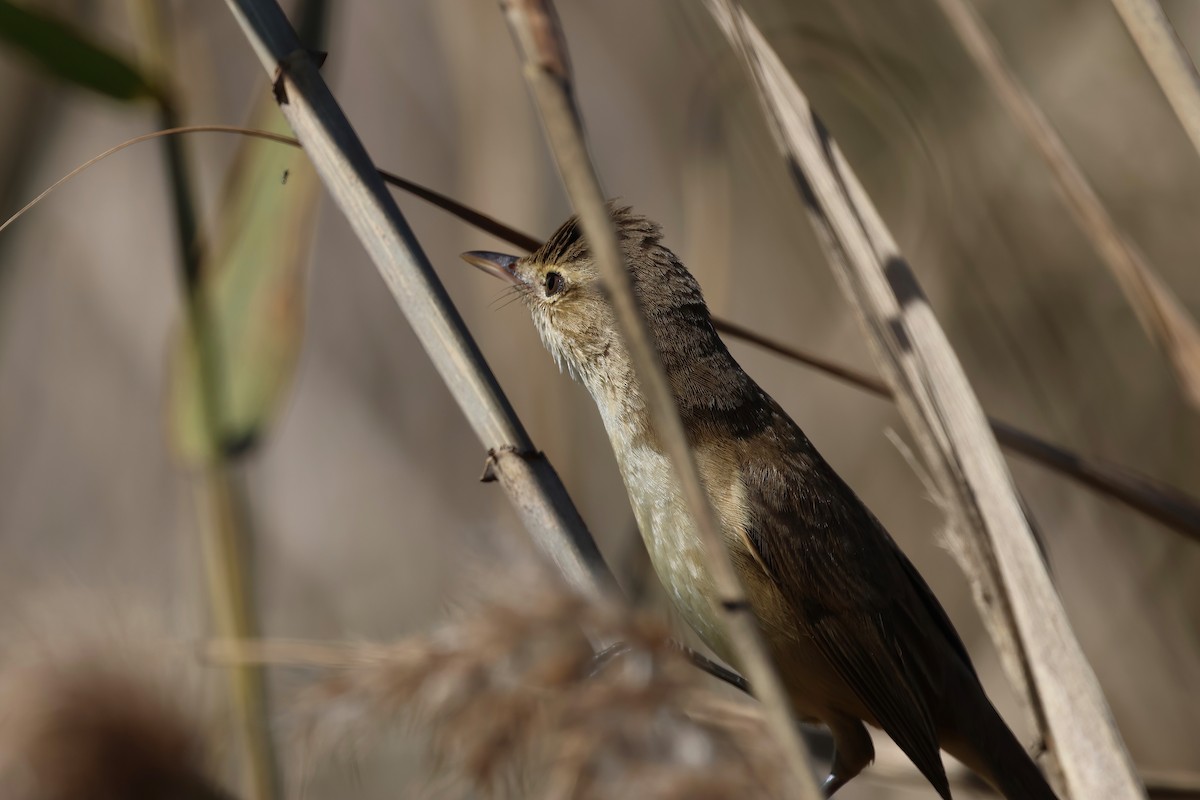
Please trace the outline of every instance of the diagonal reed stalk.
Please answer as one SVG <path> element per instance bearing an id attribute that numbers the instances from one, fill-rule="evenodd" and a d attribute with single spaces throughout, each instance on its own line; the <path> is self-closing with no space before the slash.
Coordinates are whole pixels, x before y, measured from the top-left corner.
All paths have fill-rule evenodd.
<path id="1" fill-rule="evenodd" d="M 1113 4 L 1196 150 L 1200 153 L 1200 76 L 1158 0 L 1111 0 Z"/>
<path id="2" fill-rule="evenodd" d="M 1200 410 L 1200 330 L 1189 313 L 1129 240 L 1119 230 L 1082 170 L 1044 114 L 1020 84 L 1005 61 L 994 39 L 966 0 L 935 0 L 967 52 L 1011 116 L 1028 137 L 1054 177 L 1056 185 L 1077 223 L 1109 270 L 1143 326 L 1166 355 L 1186 399 L 1195 409 Z M 1172 84 L 1174 97 L 1180 92 Z"/>
<path id="3" fill-rule="evenodd" d="M 572 587 L 588 596 L 609 592 L 616 586 L 593 540 L 548 460 L 537 451 L 507 400 L 362 145 L 323 80 L 313 59 L 303 48 L 275 0 L 228 0 L 229 6 L 272 81 L 282 110 L 338 207 L 343 211 L 475 432 L 489 452 L 488 475 L 501 483 L 536 544 L 556 564 Z"/>
<path id="4" fill-rule="evenodd" d="M 566 42 L 553 3 L 548 0 L 499 0 L 523 63 L 523 72 L 538 110 L 561 176 L 613 304 L 620 332 L 631 355 L 637 379 L 647 398 L 651 420 L 670 461 L 704 548 L 706 565 L 712 577 L 717 598 L 714 604 L 724 618 L 725 628 L 767 716 L 770 728 L 785 756 L 799 797 L 816 800 L 820 795 L 812 776 L 807 749 L 791 716 L 789 700 L 762 639 L 753 610 L 733 566 L 714 510 L 704 487 L 663 368 L 633 290 L 632 282 L 623 260 L 603 190 L 588 153 L 582 118 L 576 105 Z"/>
<path id="5" fill-rule="evenodd" d="M 839 150 L 787 70 L 750 19 L 732 0 L 706 0 L 706 5 L 735 51 L 744 59 L 768 123 L 808 209 L 809 216 L 840 285 L 857 312 L 873 352 L 949 506 L 959 558 L 971 580 L 977 602 L 1019 694 L 1025 696 L 1045 742 L 1054 755 L 1067 798 L 1125 800 L 1145 797 L 1098 683 L 1071 630 L 986 419 L 960 365 L 917 282 L 881 218 Z"/>

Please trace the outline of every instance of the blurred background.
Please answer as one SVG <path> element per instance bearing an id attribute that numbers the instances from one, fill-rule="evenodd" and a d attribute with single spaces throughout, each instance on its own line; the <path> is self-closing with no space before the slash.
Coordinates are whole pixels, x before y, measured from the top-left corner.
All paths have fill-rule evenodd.
<path id="1" fill-rule="evenodd" d="M 1200 494 L 1200 417 L 1187 407 L 1166 363 L 1067 211 L 1036 153 L 991 94 L 931 1 L 763 0 L 746 6 L 788 64 L 894 230 L 989 413 L 1053 441 Z M 135 629 L 187 643 L 207 631 L 200 530 L 206 524 L 196 459 L 179 455 L 178 340 L 183 318 L 179 251 L 161 145 L 147 142 L 113 156 L 62 187 L 0 237 L 0 642 L 6 655 L 73 631 L 117 639 Z M 273 638 L 392 640 L 430 625 L 453 595 L 465 555 L 486 559 L 521 527 L 498 485 L 478 483 L 485 455 L 343 217 L 297 165 L 254 174 L 257 190 L 276 199 L 311 190 L 316 216 L 255 219 L 293 259 L 268 303 L 268 334 L 283 339 L 246 373 L 269 387 L 263 433 L 236 467 L 244 481 L 262 631 Z M 715 314 L 872 373 L 864 340 L 824 261 L 741 71 L 700 4 L 681 0 L 559 0 L 595 158 L 607 191 L 664 224 L 666 242 L 696 274 Z M 324 74 L 376 163 L 542 238 L 569 215 L 501 14 L 492 0 L 346 0 L 329 6 Z M 1139 769 L 1200 773 L 1200 545 L 1042 469 L 1013 459 L 1014 476 L 1041 529 L 1058 589 Z M 1065 140 L 1121 227 L 1192 314 L 1200 314 L 1200 161 L 1109 3 L 1066 0 L 1022 3 L 976 2 L 1021 80 Z M 406 216 L 537 445 L 548 454 L 620 579 L 659 603 L 601 423 L 585 391 L 553 367 L 520 304 L 495 303 L 501 287 L 458 260 L 464 249 L 513 249 L 422 202 L 400 194 Z M 891 405 L 734 340 L 730 348 L 876 512 L 930 582 L 962 633 L 997 704 L 1031 742 L 958 568 L 939 543 L 943 516 L 887 432 L 909 438 Z M 42 0 L 24 6 L 56 14 L 88 39 L 140 65 L 160 57 L 182 122 L 247 124 L 270 93 L 269 82 L 224 3 L 157 2 L 156 46 L 141 3 L 116 0 Z M 17 48 L 0 46 L 0 216 L 7 216 L 75 166 L 125 139 L 163 126 L 153 102 L 117 99 L 50 76 Z M 414 743 L 404 737 L 312 765 L 308 797 L 394 797 L 414 767 Z M 194 174 L 199 222 L 212 241 L 245 211 L 230 194 L 249 167 L 238 136 L 196 133 L 182 140 Z M 1162 0 L 1184 44 L 1200 47 L 1200 4 Z M 845 798 L 933 797 L 928 786 L 855 781 Z M 286 699 L 295 676 L 273 675 L 273 695 Z M 287 713 L 277 714 L 277 734 L 287 739 Z"/>

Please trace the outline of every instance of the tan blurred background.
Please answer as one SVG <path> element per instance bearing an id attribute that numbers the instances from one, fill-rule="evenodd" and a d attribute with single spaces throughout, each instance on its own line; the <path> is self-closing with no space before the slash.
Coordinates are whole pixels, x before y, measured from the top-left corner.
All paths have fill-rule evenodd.
<path id="1" fill-rule="evenodd" d="M 1200 419 L 1183 405 L 1164 361 L 1064 208 L 1036 155 L 984 86 L 930 1 L 764 0 L 748 5 L 829 125 L 909 255 L 985 406 L 992 414 L 1088 454 L 1106 457 L 1200 495 Z M 152 143 L 122 153 L 84 174 L 0 237 L 0 589 L 9 648 L 56 625 L 46 608 L 103 628 L 133 605 L 183 641 L 203 631 L 195 495 L 165 444 L 163 415 L 168 345 L 180 313 L 173 232 L 159 150 Z M 520 527 L 499 488 L 477 482 L 485 456 L 344 219 L 323 197 L 308 290 L 308 326 L 292 398 L 249 469 L 263 625 L 270 637 L 393 639 L 431 623 L 452 593 L 465 551 L 479 553 Z M 607 190 L 663 223 L 667 240 L 698 277 L 716 314 L 870 371 L 864 342 L 825 264 L 740 73 L 698 3 L 681 0 L 560 0 L 595 156 Z M 333 4 L 326 77 L 376 162 L 541 237 L 569 214 L 498 9 L 492 0 L 356 0 Z M 1051 565 L 1077 633 L 1099 676 L 1136 764 L 1147 769 L 1200 771 L 1200 546 L 1022 461 L 1011 463 L 1045 536 Z M 1016 70 L 1079 160 L 1121 226 L 1193 313 L 1200 314 L 1200 163 L 1108 2 L 1067 0 L 1015 3 L 977 2 Z M 499 287 L 457 259 L 463 249 L 512 249 L 418 201 L 401 196 L 402 208 L 537 444 L 547 452 L 623 580 L 640 570 L 632 519 L 602 428 L 585 391 L 556 372 L 519 304 L 493 308 Z M 958 568 L 937 543 L 942 516 L 886 433 L 903 425 L 889 405 L 736 342 L 735 356 L 785 407 L 893 532 L 944 601 L 1003 711 L 1014 706 Z M 155 115 L 51 82 L 0 49 L 0 215 L 6 216 L 70 168 L 123 139 L 158 127 Z M 187 122 L 241 123 L 269 83 L 223 3 L 165 2 L 177 39 L 176 72 Z M 409 769 L 410 743 L 398 742 L 317 765 L 309 797 L 395 797 Z M 125 2 L 48 2 L 106 43 L 132 53 L 137 47 Z M 187 140 L 203 190 L 205 220 L 212 221 L 236 139 L 200 134 Z M 1163 0 L 1181 39 L 1200 57 L 1200 4 Z M 893 792 L 861 780 L 844 791 L 845 798 L 934 796 L 927 787 Z M 293 678 L 283 674 L 276 688 L 284 698 Z"/>

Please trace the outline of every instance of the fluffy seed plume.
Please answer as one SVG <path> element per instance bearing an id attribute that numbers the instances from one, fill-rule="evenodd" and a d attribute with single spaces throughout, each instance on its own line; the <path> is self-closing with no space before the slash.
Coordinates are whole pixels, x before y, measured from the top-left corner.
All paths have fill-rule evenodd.
<path id="1" fill-rule="evenodd" d="M 302 739 L 315 753 L 362 744 L 382 725 L 403 720 L 428 737 L 432 779 L 492 798 L 761 798 L 787 796 L 786 773 L 772 743 L 744 725 L 727 724 L 736 717 L 713 712 L 712 680 L 693 668 L 673 644 L 660 621 L 627 610 L 587 601 L 545 578 L 505 585 L 470 604 L 437 630 L 390 645 L 320 646 L 269 642 L 241 652 L 242 658 L 327 668 L 327 674 L 304 692 L 294 707 L 302 710 Z M 593 642 L 622 642 L 620 652 L 597 660 Z"/>

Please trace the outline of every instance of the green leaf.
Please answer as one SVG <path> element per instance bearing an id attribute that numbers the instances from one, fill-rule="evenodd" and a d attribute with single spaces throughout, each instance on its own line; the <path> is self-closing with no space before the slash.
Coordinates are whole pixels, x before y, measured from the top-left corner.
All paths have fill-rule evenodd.
<path id="1" fill-rule="evenodd" d="M 202 414 L 202 390 L 194 345 L 189 336 L 179 335 L 173 355 L 169 399 L 169 427 L 175 449 L 187 462 L 207 463 L 218 451 L 238 451 L 261 439 L 282 408 L 290 390 L 304 331 L 306 274 L 312 242 L 319 181 L 304 151 L 256 139 L 245 140 L 229 172 L 217 238 L 201 273 L 200 291 L 206 292 L 219 352 L 221 400 L 220 448 L 215 447 Z M 251 126 L 291 134 L 288 125 L 268 95 Z"/>
<path id="2" fill-rule="evenodd" d="M 0 0 L 0 41 L 28 56 L 45 70 L 59 78 L 120 100 L 131 100 L 154 95 L 153 85 L 128 61 L 90 41 L 78 31 L 54 17 L 22 7 L 7 0 Z"/>

